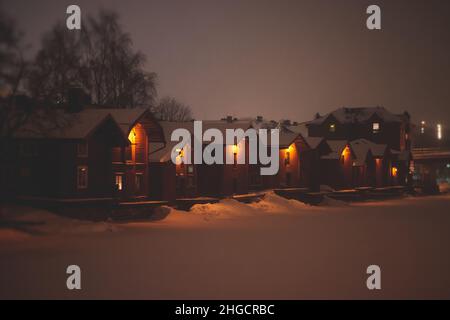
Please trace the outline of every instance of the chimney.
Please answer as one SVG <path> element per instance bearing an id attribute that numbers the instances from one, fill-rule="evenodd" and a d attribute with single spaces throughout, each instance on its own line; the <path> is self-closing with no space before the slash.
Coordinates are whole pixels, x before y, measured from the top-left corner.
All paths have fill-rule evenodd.
<path id="1" fill-rule="evenodd" d="M 258 115 L 256 119 L 257 122 L 262 122 L 263 120 L 263 116 L 259 115 Z"/>
<path id="2" fill-rule="evenodd" d="M 88 104 L 90 99 L 89 98 L 89 97 L 84 91 L 81 87 L 75 86 L 71 86 L 67 91 L 67 112 L 70 113 L 77 113 L 83 110 L 84 105 Z"/>

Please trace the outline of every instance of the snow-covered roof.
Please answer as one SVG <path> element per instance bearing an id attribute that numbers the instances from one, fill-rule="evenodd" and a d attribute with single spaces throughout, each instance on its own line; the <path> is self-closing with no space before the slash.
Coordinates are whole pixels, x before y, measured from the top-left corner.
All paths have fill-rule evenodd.
<path id="1" fill-rule="evenodd" d="M 342 152 L 347 145 L 347 140 L 327 140 L 326 142 L 332 151 L 337 153 L 340 156 Z"/>
<path id="2" fill-rule="evenodd" d="M 311 149 L 316 149 L 319 145 L 324 139 L 325 138 L 319 137 L 304 137 L 304 139 L 308 145 Z"/>
<path id="3" fill-rule="evenodd" d="M 63 139 L 84 139 L 101 123 L 108 117 L 111 117 L 127 138 L 129 132 L 142 115 L 149 110 L 146 108 L 122 109 L 104 108 L 100 108 L 93 106 L 88 106 L 78 113 L 69 113 L 62 109 L 56 109 L 34 115 L 29 121 L 16 132 L 15 137 L 20 138 L 40 138 Z"/>
<path id="4" fill-rule="evenodd" d="M 41 138 L 58 139 L 85 139 L 102 123 L 109 118 L 113 120 L 118 125 L 116 121 L 107 110 L 99 109 L 87 109 L 77 113 L 67 113 L 63 110 L 59 109 L 50 112 L 37 114 L 33 117 L 24 125 L 18 129 L 14 136 L 17 138 L 33 138 L 37 139 Z"/>
<path id="5" fill-rule="evenodd" d="M 356 139 L 358 140 L 354 140 L 349 143 L 354 155 L 354 165 L 359 166 L 364 165 L 366 161 L 368 153 L 369 153 L 370 149 L 370 143 L 368 140 L 364 139 Z"/>
<path id="6" fill-rule="evenodd" d="M 251 120 L 251 127 L 255 129 L 255 130 L 264 129 L 273 129 L 278 127 L 279 123 L 275 121 L 263 120 Z"/>
<path id="7" fill-rule="evenodd" d="M 292 132 L 300 134 L 304 137 L 308 137 L 308 131 L 307 124 L 305 123 L 295 125 L 287 126 L 286 125 L 286 129 Z"/>
<path id="8" fill-rule="evenodd" d="M 165 162 L 170 160 L 172 150 L 178 143 L 178 141 L 171 141 L 172 132 L 177 129 L 187 129 L 191 134 L 191 144 L 194 144 L 194 121 L 180 122 L 161 121 L 159 123 L 163 130 L 165 138 L 166 144 L 157 142 L 149 144 L 150 153 L 149 158 L 151 162 Z M 244 131 L 251 127 L 251 121 L 245 121 L 235 120 L 231 122 L 227 122 L 226 120 L 202 120 L 202 133 L 209 129 L 217 129 L 222 133 L 225 145 L 227 143 L 226 138 L 226 129 L 243 129 Z M 210 142 L 205 142 L 199 141 L 203 144 L 207 144 Z"/>
<path id="9" fill-rule="evenodd" d="M 178 141 L 171 141 L 171 136 L 173 131 L 177 129 L 184 129 L 188 130 L 191 134 L 191 144 L 193 137 L 194 125 L 192 121 L 186 122 L 178 122 L 160 121 L 159 123 L 163 130 L 164 135 L 166 143 L 154 142 L 149 143 L 149 162 L 166 162 L 171 160 L 171 154 L 172 150 L 178 143 Z"/>
<path id="10" fill-rule="evenodd" d="M 345 107 L 337 109 L 325 115 L 313 120 L 308 122 L 307 125 L 312 124 L 321 124 L 331 115 L 340 123 L 344 124 L 359 123 L 367 121 L 376 114 L 385 122 L 402 122 L 403 120 L 402 116 L 397 115 L 390 112 L 383 107 L 378 106 L 376 107 Z"/>
<path id="11" fill-rule="evenodd" d="M 125 134 L 128 135 L 130 131 L 139 119 L 141 117 L 150 109 L 144 108 L 134 108 L 132 109 L 106 109 L 113 117 L 119 125 Z"/>

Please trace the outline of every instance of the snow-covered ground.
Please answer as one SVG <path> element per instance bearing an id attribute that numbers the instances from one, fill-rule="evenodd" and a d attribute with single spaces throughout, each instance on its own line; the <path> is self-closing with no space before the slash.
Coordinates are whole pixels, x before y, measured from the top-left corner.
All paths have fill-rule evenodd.
<path id="1" fill-rule="evenodd" d="M 157 299 L 284 299 L 326 298 L 450 298 L 450 194 L 444 195 L 352 204 L 326 199 L 322 206 L 312 207 L 294 200 L 287 200 L 270 193 L 259 203 L 245 204 L 230 199 L 216 204 L 195 205 L 189 213 L 161 207 L 152 221 L 128 222 L 92 222 L 73 220 L 56 216 L 45 211 L 15 206 L 2 207 L 0 213 L 0 298 L 134 298 Z M 72 264 L 80 265 L 82 272 L 82 291 L 70 291 L 66 289 L 66 267 Z M 366 267 L 373 264 L 381 266 L 382 291 L 369 291 L 366 287 Z"/>

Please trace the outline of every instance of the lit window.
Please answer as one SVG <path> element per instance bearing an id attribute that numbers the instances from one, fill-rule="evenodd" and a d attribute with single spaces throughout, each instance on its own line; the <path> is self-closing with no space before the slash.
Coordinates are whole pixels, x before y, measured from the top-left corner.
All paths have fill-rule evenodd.
<path id="1" fill-rule="evenodd" d="M 123 190 L 123 175 L 116 175 L 115 177 L 115 181 L 116 189 L 119 191 Z"/>
<path id="2" fill-rule="evenodd" d="M 88 186 L 88 167 L 86 166 L 78 166 L 77 169 L 77 188 L 80 189 L 86 189 Z"/>
<path id="3" fill-rule="evenodd" d="M 378 133 L 380 130 L 380 124 L 376 122 L 374 123 L 373 124 L 373 133 Z"/>
<path id="4" fill-rule="evenodd" d="M 391 171 L 393 177 L 396 177 L 398 173 L 398 169 L 396 167 L 392 167 L 392 171 L 391 169 L 392 173 Z"/>
<path id="5" fill-rule="evenodd" d="M 77 144 L 77 156 L 80 157 L 87 157 L 88 155 L 88 146 L 87 142 L 82 142 Z"/>
<path id="6" fill-rule="evenodd" d="M 290 151 L 286 151 L 285 157 L 286 156 L 285 160 L 285 164 L 288 165 L 290 164 Z"/>
<path id="7" fill-rule="evenodd" d="M 329 127 L 329 132 L 333 132 L 333 134 L 336 130 L 336 125 L 334 124 L 330 124 Z"/>

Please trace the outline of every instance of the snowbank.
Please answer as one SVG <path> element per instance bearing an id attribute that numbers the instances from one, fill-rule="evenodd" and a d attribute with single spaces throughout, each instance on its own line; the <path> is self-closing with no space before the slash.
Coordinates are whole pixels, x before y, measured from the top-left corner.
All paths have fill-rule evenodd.
<path id="1" fill-rule="evenodd" d="M 11 206 L 2 206 L 0 214 L 0 239 L 22 239 L 27 238 L 27 235 L 67 234 L 77 234 L 97 232 L 114 231 L 115 227 L 111 223 L 105 222 L 95 222 L 72 219 L 59 216 L 51 213 L 45 210 L 22 206 L 9 205 Z"/>

